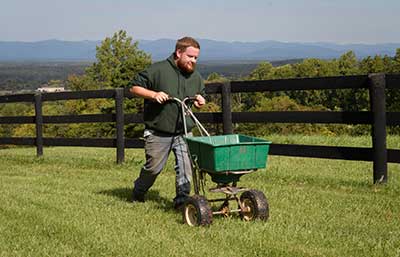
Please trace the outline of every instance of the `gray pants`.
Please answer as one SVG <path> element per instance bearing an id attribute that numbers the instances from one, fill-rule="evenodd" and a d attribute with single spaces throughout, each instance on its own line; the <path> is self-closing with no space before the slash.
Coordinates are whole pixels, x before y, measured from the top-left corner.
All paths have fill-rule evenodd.
<path id="1" fill-rule="evenodd" d="M 174 204 L 178 205 L 183 203 L 190 193 L 190 184 L 192 172 L 192 168 L 188 154 L 187 146 L 182 135 L 174 136 L 164 134 L 147 130 L 145 132 L 145 149 L 146 163 L 142 168 L 139 176 L 134 183 L 134 194 L 139 195 L 144 195 L 154 183 L 157 177 L 165 166 L 171 151 L 175 154 L 175 163 L 176 179 L 175 183 L 176 191 L 176 196 L 174 199 Z"/>

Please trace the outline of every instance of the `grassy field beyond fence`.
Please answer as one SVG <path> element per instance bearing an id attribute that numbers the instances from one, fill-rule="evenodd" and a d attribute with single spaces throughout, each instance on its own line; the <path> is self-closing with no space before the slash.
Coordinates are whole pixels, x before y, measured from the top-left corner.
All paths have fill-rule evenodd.
<path id="1" fill-rule="evenodd" d="M 210 227 L 189 227 L 183 224 L 181 215 L 173 210 L 172 200 L 174 193 L 174 175 L 172 158 L 147 196 L 146 203 L 133 205 L 126 200 L 130 197 L 133 179 L 137 177 L 140 168 L 144 161 L 143 150 L 126 150 L 126 164 L 115 165 L 115 149 L 54 147 L 44 149 L 44 156 L 37 159 L 35 148 L 18 148 L 0 149 L 0 256 L 292 256 L 400 256 L 400 164 L 390 164 L 388 169 L 389 184 L 377 186 L 372 184 L 372 163 L 366 162 L 269 156 L 267 169 L 243 176 L 239 185 L 260 190 L 266 194 L 270 205 L 270 219 L 266 222 L 244 222 L 234 215 L 230 218 L 215 217 Z M 294 137 L 272 136 L 271 140 L 276 143 L 320 144 L 354 146 L 370 146 L 369 137 Z M 400 148 L 400 137 L 388 137 L 388 148 Z M 207 186 L 215 185 L 207 178 Z"/>

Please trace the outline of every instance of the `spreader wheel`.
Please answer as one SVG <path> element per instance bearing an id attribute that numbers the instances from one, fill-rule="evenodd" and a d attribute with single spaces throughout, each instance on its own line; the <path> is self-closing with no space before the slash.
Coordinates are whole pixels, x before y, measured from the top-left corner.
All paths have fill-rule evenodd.
<path id="1" fill-rule="evenodd" d="M 258 219 L 266 221 L 269 216 L 269 206 L 266 198 L 263 192 L 256 190 L 250 190 L 244 192 L 240 197 L 240 203 L 242 211 L 241 212 L 241 218 L 246 221 L 254 220 Z"/>
<path id="2" fill-rule="evenodd" d="M 212 222 L 212 211 L 208 203 L 207 199 L 203 196 L 198 195 L 194 195 L 194 196 L 189 197 L 186 201 L 184 205 L 183 212 L 183 217 L 184 223 L 188 224 L 190 226 L 203 226 L 210 225 Z"/>

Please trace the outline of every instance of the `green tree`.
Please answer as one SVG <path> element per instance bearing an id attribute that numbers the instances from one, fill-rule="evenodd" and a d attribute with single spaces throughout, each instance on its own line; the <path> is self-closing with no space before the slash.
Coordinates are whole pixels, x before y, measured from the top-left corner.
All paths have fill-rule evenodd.
<path id="1" fill-rule="evenodd" d="M 292 66 L 293 65 L 288 64 L 280 66 L 276 67 L 275 67 L 271 70 L 270 75 L 271 79 L 284 79 L 293 78 L 297 75 L 296 74 Z"/>
<path id="2" fill-rule="evenodd" d="M 399 112 L 400 110 L 400 91 L 397 87 L 396 89 L 387 89 L 386 102 L 387 100 L 387 109 L 388 111 Z M 400 74 L 400 48 L 398 48 L 394 57 L 392 61 L 391 71 L 395 74 Z M 397 133 L 399 133 L 400 129 L 400 125 L 397 128 Z"/>
<path id="3" fill-rule="evenodd" d="M 345 110 L 350 111 L 362 110 L 368 107 L 368 94 L 367 90 L 361 89 L 343 89 L 341 90 L 327 90 L 326 93 L 327 94 L 326 98 L 327 102 L 326 106 L 331 109 Z M 361 73 L 360 70 L 359 63 L 353 51 L 349 51 L 344 54 L 337 60 L 338 66 L 338 72 L 337 76 L 343 76 L 358 75 Z"/>
<path id="4" fill-rule="evenodd" d="M 301 78 L 307 78 L 320 77 L 333 76 L 337 75 L 338 71 L 337 67 L 335 62 L 334 62 L 312 58 L 308 59 L 305 59 L 302 63 L 298 63 L 293 65 L 293 68 L 296 74 L 296 77 Z"/>
<path id="5" fill-rule="evenodd" d="M 337 60 L 339 73 L 341 75 L 347 76 L 348 75 L 355 75 L 359 74 L 358 60 L 357 59 L 354 52 L 353 51 L 349 51 L 342 55 L 341 55 L 339 59 Z"/>
<path id="6" fill-rule="evenodd" d="M 5 104 L 1 104 L 0 107 L 0 115 L 3 116 L 30 116 L 34 115 L 34 111 L 31 104 L 25 103 L 9 103 Z M 32 136 L 34 130 L 31 128 L 34 128 L 32 124 L 22 124 L 24 125 L 16 124 L 4 124 L 0 125 L 0 137 L 5 137 L 20 136 L 22 135 L 16 135 L 16 130 L 20 127 L 24 126 L 25 130 L 23 131 L 27 132 L 22 136 Z"/>
<path id="7" fill-rule="evenodd" d="M 396 53 L 393 59 L 393 63 L 392 72 L 394 73 L 398 73 L 399 75 L 400 71 L 400 48 L 398 48 L 397 50 L 396 48 Z"/>
<path id="8" fill-rule="evenodd" d="M 129 87 L 129 84 L 133 77 L 151 64 L 151 56 L 143 51 L 138 49 L 138 41 L 132 43 L 132 38 L 127 36 L 126 31 L 121 30 L 113 34 L 111 38 L 107 37 L 102 41 L 101 45 L 96 47 L 96 60 L 98 60 L 85 70 L 85 74 L 81 76 L 73 75 L 69 76 L 67 83 L 67 87 L 71 90 L 87 90 L 104 89 L 124 87 Z"/>
<path id="9" fill-rule="evenodd" d="M 330 135 L 334 134 L 326 128 L 326 126 L 314 124 L 300 124 L 294 123 L 290 124 L 274 123 L 267 123 L 263 124 L 239 124 L 236 128 L 237 133 L 243 133 L 258 136 L 265 136 L 271 134 L 282 134 L 286 135 L 291 134 L 313 134 L 320 133 Z M 323 106 L 319 106 L 309 107 L 303 106 L 297 103 L 292 99 L 287 96 L 280 96 L 276 97 L 259 99 L 261 100 L 253 107 L 249 110 L 254 112 L 275 111 L 316 111 L 327 110 Z"/>
<path id="10" fill-rule="evenodd" d="M 221 75 L 215 72 L 214 72 L 210 74 L 205 81 L 205 83 L 217 83 L 226 82 L 230 80 Z"/>
<path id="11" fill-rule="evenodd" d="M 100 88 L 112 88 L 125 87 L 129 86 L 129 83 L 136 74 L 151 64 L 151 56 L 143 51 L 138 49 L 138 41 L 132 43 L 132 38 L 127 36 L 126 31 L 120 30 L 114 34 L 111 38 L 108 37 L 102 41 L 101 45 L 96 47 L 96 56 L 97 62 L 86 70 L 86 74 L 90 76 L 94 81 L 98 82 Z"/>
<path id="12" fill-rule="evenodd" d="M 383 58 L 384 72 L 387 73 L 394 73 L 394 63 L 393 58 L 389 57 L 391 56 L 385 55 Z"/>
<path id="13" fill-rule="evenodd" d="M 383 58 L 379 55 L 375 55 L 372 68 L 373 70 L 373 72 L 378 73 L 385 72 L 385 67 Z"/>
<path id="14" fill-rule="evenodd" d="M 96 62 L 85 70 L 85 74 L 81 76 L 74 75 L 69 77 L 67 85 L 70 90 L 89 90 L 118 88 L 128 88 L 132 80 L 139 72 L 147 67 L 151 64 L 151 56 L 138 48 L 138 42 L 133 42 L 131 37 L 128 37 L 126 31 L 120 30 L 111 37 L 105 38 L 100 45 L 96 47 Z M 90 99 L 92 100 L 69 101 L 67 109 L 76 114 L 97 112 L 106 113 L 111 113 L 115 111 L 114 102 L 111 100 L 102 101 Z M 96 126 L 81 124 L 75 129 L 82 129 L 88 126 L 87 130 L 90 135 L 112 135 L 115 129 L 113 124 L 103 124 L 95 131 L 93 130 Z M 136 113 L 142 111 L 143 100 L 138 98 L 134 98 L 129 100 L 125 98 L 124 105 L 125 112 L 130 113 Z M 127 125 L 125 134 L 129 137 L 136 137 L 143 127 L 140 125 Z M 71 134 L 81 135 L 81 133 L 72 131 Z"/>
<path id="15" fill-rule="evenodd" d="M 270 79 L 270 72 L 272 71 L 273 67 L 271 63 L 267 62 L 262 62 L 250 73 L 249 80 L 265 80 Z"/>
<path id="16" fill-rule="evenodd" d="M 379 55 L 375 55 L 374 59 L 369 56 L 363 59 L 360 63 L 360 69 L 362 74 L 367 74 L 374 73 L 385 72 L 385 67 L 384 62 L 381 56 Z"/>
<path id="17" fill-rule="evenodd" d="M 67 89 L 74 91 L 94 90 L 99 89 L 99 84 L 91 77 L 87 74 L 80 76 L 73 74 L 75 75 L 72 75 L 68 76 L 67 83 Z"/>
<path id="18" fill-rule="evenodd" d="M 332 76 L 335 71 L 331 63 L 327 61 L 313 58 L 309 59 L 305 59 L 302 63 L 293 64 L 293 68 L 296 78 L 308 78 L 319 77 Z M 323 91 L 319 90 L 303 90 L 299 91 L 289 91 L 285 93 L 288 95 L 298 103 L 302 105 L 310 106 L 313 105 L 318 105 L 325 101 L 325 96 Z"/>

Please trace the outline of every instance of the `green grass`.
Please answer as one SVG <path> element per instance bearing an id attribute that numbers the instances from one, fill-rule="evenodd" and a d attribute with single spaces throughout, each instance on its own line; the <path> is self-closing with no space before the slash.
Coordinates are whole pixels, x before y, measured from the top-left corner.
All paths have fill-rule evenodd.
<path id="1" fill-rule="evenodd" d="M 398 164 L 389 164 L 389 184 L 376 186 L 372 184 L 372 163 L 366 162 L 270 156 L 267 169 L 243 176 L 239 185 L 260 190 L 266 194 L 270 205 L 270 219 L 266 222 L 244 222 L 235 216 L 229 218 L 215 217 L 210 227 L 189 227 L 183 224 L 181 215 L 173 210 L 174 184 L 173 162 L 171 158 L 167 168 L 160 176 L 147 196 L 146 203 L 133 205 L 127 201 L 131 191 L 133 179 L 137 176 L 144 159 L 142 150 L 126 150 L 126 164 L 115 165 L 115 149 L 54 147 L 45 149 L 43 158 L 36 158 L 34 148 L 0 149 L 0 256 L 400 256 L 400 168 Z M 271 140 L 278 143 L 295 143 L 358 146 L 370 146 L 369 137 L 354 138 L 304 137 L 289 137 L 271 136 Z M 390 137 L 387 143 L 392 148 L 399 148 L 400 138 Z M 206 185 L 214 186 L 209 178 Z"/>

